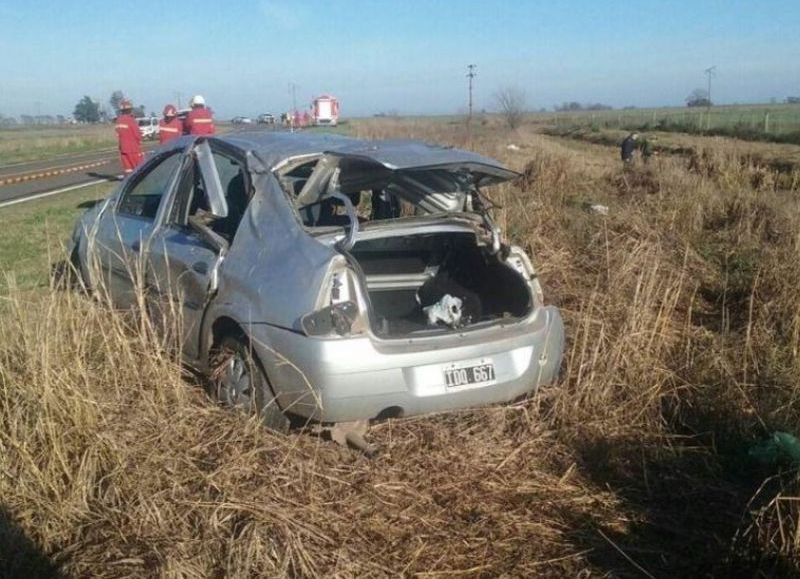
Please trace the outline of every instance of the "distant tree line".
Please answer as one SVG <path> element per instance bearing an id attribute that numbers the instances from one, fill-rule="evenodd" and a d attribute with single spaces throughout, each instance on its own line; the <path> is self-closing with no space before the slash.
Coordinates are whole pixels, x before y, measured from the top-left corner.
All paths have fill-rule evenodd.
<path id="1" fill-rule="evenodd" d="M 590 103 L 582 104 L 573 100 L 572 102 L 565 102 L 560 105 L 554 105 L 554 110 L 558 112 L 596 111 L 613 110 L 612 106 L 600 103 Z"/>
<path id="2" fill-rule="evenodd" d="M 0 127 L 11 127 L 19 125 L 49 125 L 64 124 L 70 121 L 63 115 L 32 115 L 24 114 L 20 115 L 18 119 L 12 116 L 5 116 L 0 113 Z"/>
<path id="3" fill-rule="evenodd" d="M 63 115 L 37 115 L 21 114 L 18 118 L 0 114 L 0 127 L 11 127 L 19 125 L 46 125 L 63 124 L 76 122 L 81 123 L 88 123 L 109 122 L 119 114 L 119 106 L 124 97 L 123 92 L 118 90 L 113 92 L 109 100 L 109 106 L 104 105 L 87 95 L 83 96 L 75 106 L 71 118 Z M 133 109 L 133 115 L 138 118 L 146 116 L 145 106 L 140 104 Z"/>
<path id="4" fill-rule="evenodd" d="M 90 96 L 86 95 L 77 103 L 73 112 L 73 117 L 77 122 L 86 123 L 108 122 L 119 115 L 121 102 L 124 98 L 124 94 L 120 90 L 116 90 L 111 95 L 109 99 L 109 108 L 94 100 Z M 145 105 L 141 104 L 132 109 L 133 116 L 138 118 L 146 116 Z"/>

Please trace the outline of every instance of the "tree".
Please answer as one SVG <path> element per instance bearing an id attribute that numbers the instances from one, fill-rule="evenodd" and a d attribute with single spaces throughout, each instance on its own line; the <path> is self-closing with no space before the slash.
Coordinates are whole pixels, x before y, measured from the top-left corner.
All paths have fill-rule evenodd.
<path id="1" fill-rule="evenodd" d="M 712 105 L 712 104 L 708 97 L 708 92 L 704 89 L 700 88 L 696 88 L 687 96 L 686 101 L 688 107 L 707 107 Z"/>
<path id="2" fill-rule="evenodd" d="M 100 107 L 99 103 L 95 102 L 87 95 L 80 100 L 75 107 L 73 115 L 76 120 L 80 122 L 97 123 L 100 119 Z"/>
<path id="3" fill-rule="evenodd" d="M 135 118 L 141 118 L 146 116 L 145 113 L 145 105 L 138 105 L 140 106 L 132 108 L 132 113 Z"/>
<path id="4" fill-rule="evenodd" d="M 109 98 L 109 103 L 116 117 L 119 113 L 121 101 L 125 98 L 121 90 L 115 90 L 111 95 L 110 100 Z"/>
<path id="5" fill-rule="evenodd" d="M 512 129 L 519 127 L 522 122 L 525 111 L 526 103 L 526 96 L 524 91 L 518 87 L 509 86 L 501 89 L 494 95 L 497 102 L 501 113 L 509 127 Z"/>

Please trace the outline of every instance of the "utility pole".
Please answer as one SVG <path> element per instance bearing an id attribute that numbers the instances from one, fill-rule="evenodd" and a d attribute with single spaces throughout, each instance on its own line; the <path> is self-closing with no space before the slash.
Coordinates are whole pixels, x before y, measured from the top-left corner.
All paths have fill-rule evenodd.
<path id="1" fill-rule="evenodd" d="M 296 93 L 297 87 L 296 83 L 290 81 L 289 85 L 289 90 L 292 96 L 292 110 L 290 114 L 290 129 L 293 133 L 295 127 L 294 120 L 297 113 Z"/>
<path id="2" fill-rule="evenodd" d="M 182 107 L 181 103 L 182 99 L 182 94 L 180 91 L 176 91 L 175 94 L 176 99 L 177 103 L 177 108 L 180 110 Z"/>
<path id="3" fill-rule="evenodd" d="M 475 68 L 476 70 L 476 65 L 474 64 L 467 65 L 468 71 L 467 75 L 468 79 L 469 92 L 468 113 L 468 124 L 471 123 L 473 111 L 473 80 L 476 75 Z"/>
<path id="4" fill-rule="evenodd" d="M 716 75 L 716 65 L 715 65 L 705 69 L 704 73 L 707 77 L 707 97 L 709 102 L 709 106 L 711 106 L 711 84 L 712 80 Z"/>
<path id="5" fill-rule="evenodd" d="M 707 108 L 707 130 L 710 129 L 710 109 L 712 105 L 711 96 L 711 82 L 713 77 L 716 76 L 716 64 L 704 70 L 707 77 L 707 101 L 708 99 Z"/>
<path id="6" fill-rule="evenodd" d="M 289 85 L 289 90 L 292 96 L 292 110 L 293 114 L 297 109 L 296 98 L 296 91 L 298 87 L 297 86 L 294 82 L 290 82 Z"/>

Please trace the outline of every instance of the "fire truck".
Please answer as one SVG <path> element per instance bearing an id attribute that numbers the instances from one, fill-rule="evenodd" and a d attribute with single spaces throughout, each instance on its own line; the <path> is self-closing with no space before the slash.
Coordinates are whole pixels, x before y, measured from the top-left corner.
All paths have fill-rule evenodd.
<path id="1" fill-rule="evenodd" d="M 320 126 L 336 126 L 338 122 L 339 112 L 339 101 L 333 96 L 325 94 L 315 98 L 312 102 L 314 124 Z"/>

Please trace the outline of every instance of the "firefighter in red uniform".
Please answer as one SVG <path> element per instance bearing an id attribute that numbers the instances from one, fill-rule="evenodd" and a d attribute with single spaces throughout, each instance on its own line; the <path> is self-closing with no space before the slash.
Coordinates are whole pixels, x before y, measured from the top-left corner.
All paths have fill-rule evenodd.
<path id="1" fill-rule="evenodd" d="M 213 135 L 215 131 L 212 114 L 210 110 L 206 108 L 204 99 L 201 95 L 197 95 L 192 98 L 190 103 L 191 109 L 184 122 L 184 133 L 191 135 Z"/>
<path id="2" fill-rule="evenodd" d="M 142 137 L 136 120 L 131 113 L 132 111 L 132 105 L 129 100 L 125 99 L 120 102 L 120 110 L 115 122 L 115 129 L 118 136 L 120 159 L 123 170 L 126 175 L 131 173 L 142 161 L 141 142 Z"/>
<path id="3" fill-rule="evenodd" d="M 183 133 L 183 124 L 180 118 L 178 118 L 176 107 L 168 103 L 163 110 L 163 117 L 159 122 L 159 143 L 163 144 L 180 137 Z"/>

